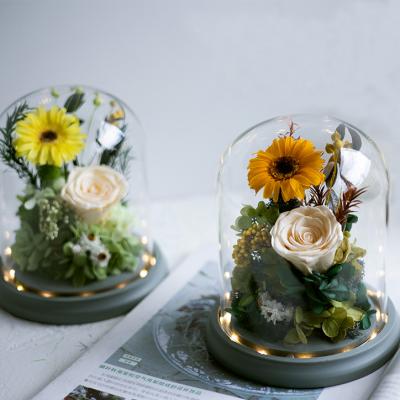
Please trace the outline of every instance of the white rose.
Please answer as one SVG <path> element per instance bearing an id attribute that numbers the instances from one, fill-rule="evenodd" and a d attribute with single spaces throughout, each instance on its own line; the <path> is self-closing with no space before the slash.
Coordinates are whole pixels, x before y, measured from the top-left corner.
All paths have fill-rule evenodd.
<path id="1" fill-rule="evenodd" d="M 326 272 L 333 264 L 335 253 L 343 238 L 342 228 L 329 208 L 325 206 L 307 207 L 300 207 L 287 212 L 281 213 L 271 231 L 271 245 L 278 254 L 290 262 L 304 274 L 309 274 L 313 272 Z"/>
<path id="2" fill-rule="evenodd" d="M 101 166 L 75 167 L 70 173 L 67 181 L 61 192 L 62 197 L 76 212 L 80 216 L 88 223 L 96 223 L 101 221 L 108 213 L 111 208 L 122 200 L 127 192 L 127 181 L 122 175 L 113 169 L 107 166 L 99 165 Z"/>

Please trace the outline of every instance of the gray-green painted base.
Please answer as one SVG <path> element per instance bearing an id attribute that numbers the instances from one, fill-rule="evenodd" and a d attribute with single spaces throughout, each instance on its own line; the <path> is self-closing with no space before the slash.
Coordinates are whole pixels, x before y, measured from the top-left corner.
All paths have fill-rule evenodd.
<path id="1" fill-rule="evenodd" d="M 166 261 L 158 246 L 154 245 L 154 252 L 157 262 L 149 271 L 146 277 L 134 281 L 119 289 L 112 289 L 87 297 L 78 296 L 54 297 L 47 298 L 30 292 L 17 291 L 15 287 L 0 279 L 0 307 L 18 317 L 38 322 L 57 324 L 78 324 L 98 321 L 114 317 L 128 312 L 159 284 L 168 273 Z M 98 283 L 94 283 L 79 288 L 80 292 L 93 290 Z M 43 286 L 35 282 L 41 290 L 49 290 L 49 286 Z M 108 286 L 108 279 L 101 284 Z M 54 283 L 59 290 L 61 284 Z M 113 285 L 115 279 L 111 278 Z"/>
<path id="2" fill-rule="evenodd" d="M 214 309 L 210 315 L 207 331 L 207 345 L 210 352 L 219 363 L 236 374 L 247 379 L 272 386 L 291 388 L 311 388 L 331 386 L 340 384 L 363 377 L 384 365 L 394 354 L 399 345 L 400 337 L 400 321 L 393 304 L 389 298 L 388 303 L 388 322 L 375 338 L 349 351 L 332 355 L 309 358 L 293 358 L 280 356 L 262 355 L 251 349 L 230 340 L 218 323 L 218 306 Z"/>

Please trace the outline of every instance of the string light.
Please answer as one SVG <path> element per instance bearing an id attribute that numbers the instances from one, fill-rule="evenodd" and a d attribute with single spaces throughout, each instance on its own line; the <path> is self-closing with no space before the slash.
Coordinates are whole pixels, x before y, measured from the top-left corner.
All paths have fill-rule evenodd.
<path id="1" fill-rule="evenodd" d="M 139 275 L 141 278 L 145 278 L 148 274 L 148 271 L 146 269 L 142 269 L 139 274 Z"/>
<path id="2" fill-rule="evenodd" d="M 20 291 L 24 291 L 24 286 L 20 284 L 19 283 L 16 287 L 17 290 Z"/>
<path id="3" fill-rule="evenodd" d="M 239 336 L 235 333 L 232 333 L 230 336 L 230 338 L 232 341 L 240 344 L 240 340 Z"/>

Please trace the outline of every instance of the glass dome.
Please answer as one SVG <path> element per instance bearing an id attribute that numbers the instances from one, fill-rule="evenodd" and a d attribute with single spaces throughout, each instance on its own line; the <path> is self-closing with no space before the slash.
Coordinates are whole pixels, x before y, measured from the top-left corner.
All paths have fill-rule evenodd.
<path id="1" fill-rule="evenodd" d="M 385 252 L 388 218 L 388 175 L 382 156 L 374 142 L 356 127 L 332 117 L 315 115 L 296 115 L 271 119 L 251 128 L 238 137 L 223 155 L 218 180 L 220 260 L 223 289 L 220 302 L 219 319 L 221 327 L 231 340 L 262 354 L 303 358 L 323 356 L 347 351 L 375 338 L 387 322 L 385 284 Z"/>
<path id="2" fill-rule="evenodd" d="M 60 282 L 57 290 L 64 291 L 96 284 L 93 288 L 104 290 L 100 283 L 111 280 L 114 284 L 125 285 L 131 279 L 144 278 L 156 262 L 153 253 L 153 245 L 147 222 L 147 192 L 144 167 L 144 137 L 142 129 L 134 113 L 118 98 L 99 90 L 82 86 L 61 86 L 36 91 L 23 97 L 12 104 L 0 115 L 0 154 L 2 171 L 0 189 L 1 259 L 4 279 L 21 291 L 35 291 L 39 294 L 50 297 L 57 294 L 43 289 L 43 282 Z M 37 277 L 45 279 L 37 285 Z"/>

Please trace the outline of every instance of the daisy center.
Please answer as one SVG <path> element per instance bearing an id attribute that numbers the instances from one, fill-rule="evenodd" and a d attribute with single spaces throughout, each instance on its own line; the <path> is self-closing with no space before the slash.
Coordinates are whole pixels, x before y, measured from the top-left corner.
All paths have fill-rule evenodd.
<path id="1" fill-rule="evenodd" d="M 49 130 L 41 133 L 40 138 L 41 142 L 47 143 L 52 142 L 56 140 L 58 136 L 56 135 L 58 134 L 53 131 Z"/>
<path id="2" fill-rule="evenodd" d="M 280 180 L 287 179 L 295 175 L 299 168 L 299 162 L 292 157 L 287 156 L 283 156 L 275 160 L 270 167 L 269 172 L 274 179 Z"/>

